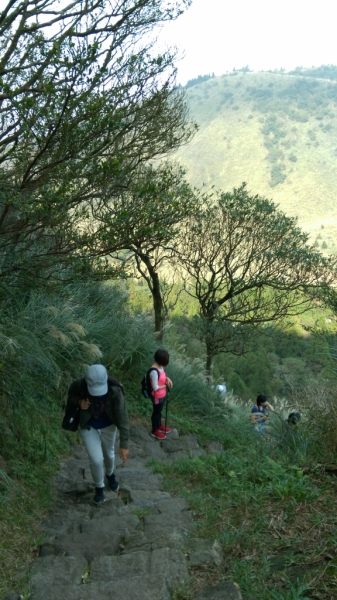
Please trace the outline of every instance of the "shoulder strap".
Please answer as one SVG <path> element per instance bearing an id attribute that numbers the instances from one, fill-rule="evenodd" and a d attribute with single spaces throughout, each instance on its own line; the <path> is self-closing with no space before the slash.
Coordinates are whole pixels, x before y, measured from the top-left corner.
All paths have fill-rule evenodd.
<path id="1" fill-rule="evenodd" d="M 123 384 L 122 384 L 118 381 L 109 375 L 108 378 L 108 384 L 113 385 L 111 386 L 116 386 L 120 388 L 124 396 L 124 388 Z"/>
<path id="2" fill-rule="evenodd" d="M 80 381 L 80 396 L 84 398 L 85 397 L 88 395 L 88 391 L 87 384 L 85 380 L 85 377 L 82 377 Z"/>
<path id="3" fill-rule="evenodd" d="M 159 378 L 159 370 L 157 368 L 151 367 L 147 372 L 147 378 L 149 387 L 152 389 L 151 383 L 150 374 L 152 371 L 156 371 L 158 375 L 158 380 Z"/>
<path id="4" fill-rule="evenodd" d="M 159 377 L 159 370 L 156 368 L 152 367 L 148 370 L 147 374 L 150 375 L 150 372 L 153 371 L 157 371 Z"/>

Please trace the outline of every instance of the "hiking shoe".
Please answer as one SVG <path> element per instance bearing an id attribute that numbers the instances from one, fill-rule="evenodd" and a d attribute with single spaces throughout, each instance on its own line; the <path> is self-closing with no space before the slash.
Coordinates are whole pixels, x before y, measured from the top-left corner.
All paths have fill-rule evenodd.
<path id="1" fill-rule="evenodd" d="M 155 432 L 151 432 L 151 436 L 161 440 L 164 439 L 166 439 L 166 435 L 159 430 L 161 429 L 157 429 Z"/>
<path id="2" fill-rule="evenodd" d="M 117 481 L 114 473 L 110 474 L 112 475 L 107 476 L 107 478 L 110 490 L 117 492 L 119 488 L 119 484 L 118 481 Z"/>
<path id="3" fill-rule="evenodd" d="M 171 429 L 162 425 L 159 427 L 159 431 L 165 434 L 167 434 L 171 432 Z"/>
<path id="4" fill-rule="evenodd" d="M 102 488 L 96 487 L 95 490 L 94 503 L 98 504 L 104 502 L 105 500 L 104 487 Z"/>

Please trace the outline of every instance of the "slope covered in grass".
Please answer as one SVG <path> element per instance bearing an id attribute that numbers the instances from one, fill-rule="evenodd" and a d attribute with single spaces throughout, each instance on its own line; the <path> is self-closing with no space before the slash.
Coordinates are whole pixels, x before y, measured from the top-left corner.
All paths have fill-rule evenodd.
<path id="1" fill-rule="evenodd" d="M 337 172 L 336 166 L 337 154 L 337 82 L 328 78 L 334 75 L 335 70 L 332 66 L 329 70 L 298 70 L 292 73 L 276 72 L 251 73 L 238 71 L 191 85 L 186 89 L 192 115 L 199 125 L 199 131 L 189 145 L 179 150 L 177 158 L 187 169 L 187 176 L 193 183 L 229 190 L 245 181 L 249 190 L 273 199 L 287 214 L 299 217 L 299 224 L 312 233 L 314 241 L 321 234 L 318 243 L 320 248 L 325 241 L 324 249 L 331 252 L 335 250 L 334 239 L 337 228 L 337 208 L 336 204 Z"/>

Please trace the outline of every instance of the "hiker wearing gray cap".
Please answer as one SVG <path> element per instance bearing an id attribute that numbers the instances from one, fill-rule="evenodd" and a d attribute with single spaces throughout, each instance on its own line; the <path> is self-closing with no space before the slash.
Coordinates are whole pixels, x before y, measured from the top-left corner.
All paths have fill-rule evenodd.
<path id="1" fill-rule="evenodd" d="M 124 464 L 128 457 L 129 421 L 123 387 L 120 383 L 108 375 L 105 367 L 101 363 L 88 366 L 84 377 L 75 380 L 71 385 L 68 392 L 67 409 L 78 405 L 80 409 L 79 432 L 90 459 L 90 468 L 96 489 L 94 499 L 95 504 L 105 501 L 104 488 L 104 468 L 109 488 L 113 491 L 118 491 L 119 487 L 114 471 L 116 427 L 120 433 L 120 455 Z"/>

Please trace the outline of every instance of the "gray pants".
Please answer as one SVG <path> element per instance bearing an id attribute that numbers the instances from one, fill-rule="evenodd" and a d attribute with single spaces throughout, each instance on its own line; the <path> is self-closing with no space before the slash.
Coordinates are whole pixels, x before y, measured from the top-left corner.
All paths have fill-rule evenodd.
<path id="1" fill-rule="evenodd" d="M 107 476 L 111 475 L 114 470 L 115 451 L 114 450 L 116 434 L 116 425 L 111 425 L 102 429 L 95 429 L 91 426 L 89 430 L 79 428 L 79 432 L 90 459 L 90 467 L 91 473 L 95 486 L 100 488 L 104 487 L 104 467 Z"/>

